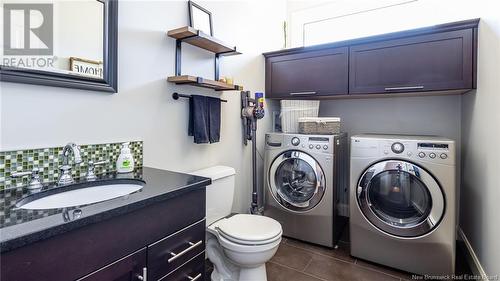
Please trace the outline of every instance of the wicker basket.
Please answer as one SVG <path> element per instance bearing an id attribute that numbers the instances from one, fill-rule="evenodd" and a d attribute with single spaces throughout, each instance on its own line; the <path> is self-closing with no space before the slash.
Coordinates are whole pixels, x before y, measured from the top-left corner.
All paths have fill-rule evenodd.
<path id="1" fill-rule="evenodd" d="M 304 134 L 340 134 L 340 118 L 334 117 L 321 117 L 317 118 L 309 117 L 303 117 L 298 119 L 299 125 L 299 133 Z"/>
<path id="2" fill-rule="evenodd" d="M 281 125 L 283 133 L 296 133 L 299 131 L 298 126 L 298 119 L 302 117 L 316 117 L 318 116 L 320 101 L 310 100 L 282 100 L 280 104 L 281 104 Z"/>

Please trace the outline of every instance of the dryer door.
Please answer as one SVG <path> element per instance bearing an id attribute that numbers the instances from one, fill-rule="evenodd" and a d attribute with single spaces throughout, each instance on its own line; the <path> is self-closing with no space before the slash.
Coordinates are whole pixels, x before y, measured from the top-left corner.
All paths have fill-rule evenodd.
<path id="1" fill-rule="evenodd" d="M 362 212 L 368 221 L 376 227 L 385 232 L 400 237 L 416 237 L 424 235 L 437 227 L 445 211 L 445 200 L 439 184 L 431 174 L 421 167 L 413 163 L 400 160 L 386 160 L 375 164 L 365 170 L 358 183 L 357 192 L 357 201 Z"/>
<path id="2" fill-rule="evenodd" d="M 277 202 L 288 210 L 299 212 L 305 212 L 315 207 L 321 200 L 325 192 L 326 182 L 324 173 L 318 162 L 313 157 L 303 152 L 294 150 L 290 150 L 282 153 L 276 157 L 270 167 L 268 176 L 270 193 Z"/>

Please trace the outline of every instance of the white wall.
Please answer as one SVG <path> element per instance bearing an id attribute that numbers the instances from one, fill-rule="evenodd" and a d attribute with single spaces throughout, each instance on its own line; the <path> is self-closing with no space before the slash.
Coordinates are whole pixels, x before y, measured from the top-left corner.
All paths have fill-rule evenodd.
<path id="1" fill-rule="evenodd" d="M 476 92 L 464 95 L 462 99 L 462 140 L 463 144 L 462 161 L 462 193 L 461 226 L 472 245 L 487 274 L 492 275 L 500 275 L 500 220 L 499 216 L 500 196 L 500 188 L 498 178 L 500 170 L 500 150 L 496 147 L 500 142 L 500 109 L 500 7 L 500 3 L 496 1 L 489 1 L 482 6 L 477 8 L 482 16 L 479 31 L 478 72 L 478 84 Z M 472 11 L 475 7 L 469 7 Z"/>
<path id="2" fill-rule="evenodd" d="M 229 165 L 237 169 L 235 204 L 234 211 L 246 211 L 249 205 L 251 196 L 251 179 L 250 146 L 244 147 L 242 143 L 239 92 L 220 93 L 189 86 L 177 86 L 166 82 L 166 77 L 174 74 L 174 56 L 175 40 L 167 37 L 165 31 L 188 24 L 187 1 L 119 1 L 119 74 L 119 92 L 114 94 L 1 82 L 0 150 L 35 147 L 59 146 L 71 141 L 81 144 L 119 141 L 133 139 L 144 140 L 144 163 L 148 166 L 180 171 L 189 171 L 217 164 Z M 235 45 L 245 54 L 221 59 L 221 75 L 232 75 L 236 82 L 252 92 L 264 90 L 264 59 L 261 52 L 279 49 L 283 45 L 281 24 L 285 16 L 285 1 L 252 1 L 243 1 L 198 2 L 212 12 L 215 36 Z M 185 94 L 201 94 L 219 96 L 230 101 L 222 105 L 222 126 L 220 143 L 208 145 L 194 145 L 191 137 L 187 137 L 188 100 L 173 101 L 171 94 L 176 91 Z M 201 50 L 184 45 L 183 60 L 183 73 L 213 77 L 213 56 Z M 263 134 L 270 129 L 270 118 L 259 123 L 259 149 L 263 150 Z"/>

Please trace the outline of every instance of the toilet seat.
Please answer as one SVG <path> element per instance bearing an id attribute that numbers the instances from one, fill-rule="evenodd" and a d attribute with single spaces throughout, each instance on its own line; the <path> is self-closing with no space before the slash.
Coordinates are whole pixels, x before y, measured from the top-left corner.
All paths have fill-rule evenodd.
<path id="1" fill-rule="evenodd" d="M 242 214 L 238 214 L 231 217 L 222 219 L 213 223 L 213 224 L 208 227 L 213 231 L 217 232 L 218 236 L 223 239 L 232 244 L 253 246 L 254 245 L 262 245 L 271 244 L 281 239 L 282 231 L 281 225 L 272 218 L 256 215 Z"/>
<path id="2" fill-rule="evenodd" d="M 217 239 L 222 248 L 226 251 L 228 250 L 231 251 L 239 253 L 243 253 L 256 254 L 260 252 L 265 252 L 276 247 L 280 244 L 281 240 L 281 236 L 273 242 L 267 244 L 257 245 L 249 245 L 239 244 L 234 242 L 227 239 L 222 236 L 218 236 Z"/>
<path id="3" fill-rule="evenodd" d="M 258 241 L 239 239 L 237 239 L 228 235 L 223 232 L 219 231 L 220 236 L 229 241 L 240 245 L 250 245 L 248 246 L 255 245 L 264 245 L 275 242 L 277 240 L 281 238 L 281 233 L 270 239 L 262 240 Z"/>

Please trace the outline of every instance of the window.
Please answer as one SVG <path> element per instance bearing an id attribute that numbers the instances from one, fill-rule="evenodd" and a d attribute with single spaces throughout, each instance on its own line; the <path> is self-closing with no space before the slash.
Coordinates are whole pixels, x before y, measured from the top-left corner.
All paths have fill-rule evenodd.
<path id="1" fill-rule="evenodd" d="M 315 1 L 311 2 L 297 1 L 288 1 L 289 43 L 289 47 L 296 47 L 313 45 L 344 40 L 390 32 L 412 28 L 421 24 L 422 18 L 420 17 L 411 16 L 411 11 L 417 8 L 417 0 L 338 0 L 334 1 Z"/>

